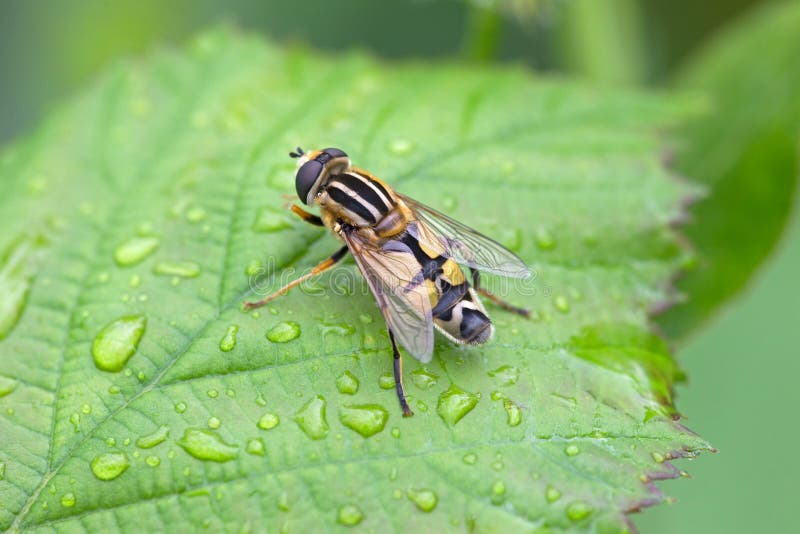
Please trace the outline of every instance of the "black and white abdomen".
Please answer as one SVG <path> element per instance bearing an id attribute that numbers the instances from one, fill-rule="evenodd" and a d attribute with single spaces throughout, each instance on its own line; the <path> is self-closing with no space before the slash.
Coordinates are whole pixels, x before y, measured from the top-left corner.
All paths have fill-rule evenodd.
<path id="1" fill-rule="evenodd" d="M 452 286 L 446 281 L 439 279 L 434 282 L 437 287 L 438 299 L 432 311 L 435 325 L 445 335 L 458 343 L 479 344 L 487 342 L 493 336 L 493 325 L 475 292 L 466 281 L 456 286 Z"/>

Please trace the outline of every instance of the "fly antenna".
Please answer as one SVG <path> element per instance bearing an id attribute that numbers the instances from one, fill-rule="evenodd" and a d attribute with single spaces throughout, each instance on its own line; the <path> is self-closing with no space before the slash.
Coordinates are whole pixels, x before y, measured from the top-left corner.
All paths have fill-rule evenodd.
<path id="1" fill-rule="evenodd" d="M 290 152 L 289 154 L 291 158 L 299 158 L 305 154 L 305 153 L 301 147 L 297 147 L 295 151 Z"/>

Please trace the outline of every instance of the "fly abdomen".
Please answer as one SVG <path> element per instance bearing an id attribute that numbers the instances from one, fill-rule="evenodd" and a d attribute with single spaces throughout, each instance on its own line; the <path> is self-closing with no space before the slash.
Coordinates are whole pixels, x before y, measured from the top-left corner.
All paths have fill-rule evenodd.
<path id="1" fill-rule="evenodd" d="M 453 340 L 459 343 L 480 344 L 489 340 L 493 332 L 492 324 L 477 296 L 464 277 L 460 267 L 451 260 L 446 260 L 436 274 L 433 281 L 435 287 L 437 299 L 434 304 L 432 311 L 434 323 L 438 329 Z M 461 282 L 455 284 L 451 282 Z"/>

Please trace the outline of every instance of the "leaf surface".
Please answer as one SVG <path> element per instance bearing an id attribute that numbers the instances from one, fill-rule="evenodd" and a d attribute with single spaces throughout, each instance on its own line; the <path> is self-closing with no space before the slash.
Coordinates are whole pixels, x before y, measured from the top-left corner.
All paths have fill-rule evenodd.
<path id="1" fill-rule="evenodd" d="M 648 311 L 669 299 L 667 283 L 686 256 L 671 225 L 692 189 L 663 168 L 660 132 L 682 120 L 689 109 L 683 102 L 641 93 L 603 93 L 571 83 L 533 78 L 522 69 L 410 63 L 385 66 L 359 55 L 326 57 L 278 48 L 226 29 L 203 34 L 182 52 L 164 52 L 111 71 L 28 139 L 5 150 L 0 163 L 3 317 L 0 353 L 0 528 L 16 530 L 317 530 L 357 525 L 367 529 L 588 530 L 625 531 L 627 512 L 662 500 L 651 481 L 679 474 L 667 460 L 705 449 L 705 442 L 673 420 L 671 386 L 681 373 L 661 340 L 649 332 Z M 295 147 L 339 146 L 393 186 L 503 242 L 531 264 L 537 276 L 525 285 L 487 276 L 489 288 L 535 313 L 529 322 L 490 307 L 498 331 L 490 345 L 462 348 L 438 338 L 434 360 L 424 368 L 407 356 L 404 377 L 415 417 L 403 420 L 392 388 L 390 347 L 377 308 L 352 263 L 252 313 L 240 312 L 240 302 L 265 293 L 326 257 L 340 245 L 328 233 L 290 218 L 282 206 L 294 191 L 293 164 L 286 152 Z"/>

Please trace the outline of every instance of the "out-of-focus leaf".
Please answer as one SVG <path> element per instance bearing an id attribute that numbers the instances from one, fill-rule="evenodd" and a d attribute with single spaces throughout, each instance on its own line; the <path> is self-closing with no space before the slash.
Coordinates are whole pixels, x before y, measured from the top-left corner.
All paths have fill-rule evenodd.
<path id="1" fill-rule="evenodd" d="M 679 474 L 668 460 L 706 448 L 705 442 L 674 421 L 670 390 L 679 373 L 663 343 L 649 332 L 648 309 L 669 298 L 665 284 L 683 261 L 684 252 L 671 226 L 692 188 L 672 179 L 662 164 L 661 130 L 685 117 L 684 102 L 635 92 L 603 93 L 567 82 L 536 79 L 519 69 L 475 68 L 439 63 L 382 65 L 361 56 L 325 57 L 286 51 L 228 30 L 203 34 L 184 52 L 163 54 L 113 70 L 30 138 L 4 151 L 0 163 L 3 274 L 26 289 L 6 292 L 15 304 L 4 308 L 0 358 L 0 528 L 27 530 L 328 530 L 356 524 L 368 530 L 625 530 L 626 513 L 662 499 L 651 481 Z M 538 274 L 531 285 L 510 286 L 487 276 L 489 285 L 515 303 L 534 309 L 532 322 L 491 308 L 498 332 L 489 345 L 464 348 L 439 339 L 434 360 L 425 368 L 407 356 L 404 375 L 415 417 L 402 419 L 392 385 L 389 343 L 378 310 L 352 263 L 256 312 L 242 313 L 239 303 L 284 281 L 257 275 L 308 268 L 340 246 L 330 234 L 289 217 L 282 194 L 293 194 L 293 162 L 286 153 L 295 147 L 340 146 L 395 187 L 501 240 L 528 261 Z"/>
<path id="2" fill-rule="evenodd" d="M 798 177 L 798 151 L 800 127 L 800 3 L 773 3 L 744 18 L 736 25 L 718 36 L 704 52 L 694 59 L 679 80 L 678 87 L 706 92 L 712 112 L 682 128 L 683 144 L 677 155 L 676 167 L 682 172 L 709 185 L 710 195 L 693 209 L 695 223 L 687 227 L 687 234 L 697 248 L 698 260 L 694 270 L 681 280 L 679 286 L 689 297 L 687 301 L 669 311 L 658 319 L 672 337 L 681 337 L 695 329 L 725 302 L 737 294 L 772 250 L 781 234 L 793 204 Z"/>

